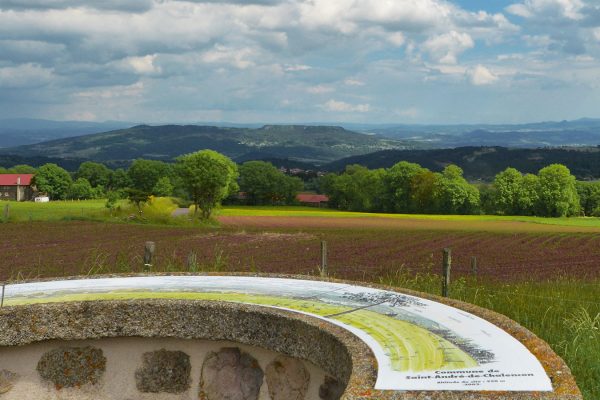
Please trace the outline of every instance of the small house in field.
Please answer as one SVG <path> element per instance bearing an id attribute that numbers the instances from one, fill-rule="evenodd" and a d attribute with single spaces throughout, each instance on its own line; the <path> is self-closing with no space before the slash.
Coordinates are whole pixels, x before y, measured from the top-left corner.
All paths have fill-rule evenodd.
<path id="1" fill-rule="evenodd" d="M 301 193 L 296 196 L 297 201 L 303 205 L 311 206 L 316 207 L 327 207 L 329 199 L 327 195 L 308 193 Z"/>
<path id="2" fill-rule="evenodd" d="M 34 192 L 31 183 L 34 174 L 0 174 L 0 200 L 19 201 L 23 201 L 32 200 Z"/>

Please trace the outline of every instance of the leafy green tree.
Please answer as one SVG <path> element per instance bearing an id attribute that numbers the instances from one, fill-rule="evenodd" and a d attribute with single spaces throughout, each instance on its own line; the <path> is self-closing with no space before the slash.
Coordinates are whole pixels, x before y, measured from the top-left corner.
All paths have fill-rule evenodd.
<path id="1" fill-rule="evenodd" d="M 540 170 L 538 174 L 538 196 L 539 194 L 538 208 L 540 215 L 552 217 L 564 217 L 578 214 L 580 207 L 578 194 L 576 188 L 576 182 L 575 177 L 571 175 L 570 171 L 566 166 L 559 164 L 553 164 Z"/>
<path id="2" fill-rule="evenodd" d="M 108 187 L 111 175 L 111 170 L 103 164 L 89 161 L 81 163 L 76 173 L 76 178 L 83 178 L 87 180 L 92 187 L 100 187 L 104 188 Z"/>
<path id="3" fill-rule="evenodd" d="M 600 214 L 600 182 L 590 182 L 576 181 L 576 187 L 580 200 L 581 210 L 585 216 L 596 216 Z"/>
<path id="4" fill-rule="evenodd" d="M 19 165 L 16 165 L 7 170 L 7 173 L 20 174 L 34 174 L 38 171 L 37 170 L 36 168 L 29 165 L 23 164 Z"/>
<path id="5" fill-rule="evenodd" d="M 437 212 L 448 214 L 472 214 L 478 211 L 480 201 L 479 192 L 476 187 L 470 184 L 464 179 L 462 169 L 455 165 L 448 165 L 443 171 L 440 177 L 436 182 L 434 193 L 434 197 L 436 204 Z"/>
<path id="6" fill-rule="evenodd" d="M 112 214 L 116 206 L 119 199 L 119 194 L 114 191 L 110 191 L 106 193 L 106 197 L 107 199 L 105 205 L 105 207 L 109 209 L 112 217 Z"/>
<path id="7" fill-rule="evenodd" d="M 385 174 L 385 169 L 370 170 L 360 165 L 351 165 L 346 167 L 345 173 L 338 175 L 331 174 L 322 180 L 322 189 L 330 198 L 330 202 L 334 207 L 345 210 L 354 211 L 363 211 L 367 212 L 380 211 L 382 208 L 383 178 Z"/>
<path id="8" fill-rule="evenodd" d="M 420 213 L 436 213 L 436 208 L 435 193 L 438 182 L 441 178 L 441 174 L 433 172 L 427 169 L 423 169 L 415 175 L 414 175 L 411 181 L 411 212 Z"/>
<path id="9" fill-rule="evenodd" d="M 407 213 L 412 211 L 412 203 L 411 199 L 413 187 L 413 182 L 416 176 L 424 170 L 420 165 L 403 161 L 401 161 L 385 171 L 382 181 L 383 189 L 382 204 L 383 202 L 383 211 L 388 212 Z"/>
<path id="10" fill-rule="evenodd" d="M 33 178 L 33 184 L 40 192 L 48 194 L 49 197 L 54 200 L 65 200 L 72 182 L 72 179 L 69 173 L 65 170 L 57 165 L 52 163 L 48 163 L 39 168 Z"/>
<path id="11" fill-rule="evenodd" d="M 79 178 L 72 183 L 69 189 L 67 197 L 70 199 L 78 200 L 82 200 L 89 199 L 94 197 L 94 192 L 92 187 L 88 180 L 84 178 Z"/>
<path id="12" fill-rule="evenodd" d="M 239 182 L 240 190 L 246 193 L 249 204 L 257 205 L 270 204 L 290 204 L 294 202 L 297 194 L 303 187 L 303 183 L 299 178 L 287 176 L 270 163 L 262 161 L 250 161 L 241 165 L 239 169 Z"/>
<path id="13" fill-rule="evenodd" d="M 519 210 L 522 215 L 536 215 L 536 208 L 539 201 L 539 195 L 538 191 L 539 183 L 539 179 L 537 175 L 531 174 L 525 174 L 523 177 L 521 194 L 518 203 Z"/>
<path id="14" fill-rule="evenodd" d="M 149 201 L 150 195 L 148 192 L 140 190 L 133 188 L 124 189 L 128 200 L 135 205 L 138 210 L 139 214 L 142 214 L 142 206 Z"/>
<path id="15" fill-rule="evenodd" d="M 131 183 L 130 187 L 137 190 L 145 192 L 149 195 L 151 195 L 153 190 L 160 178 L 171 175 L 170 166 L 162 161 L 141 159 L 137 159 L 132 164 L 128 170 L 127 173 Z"/>
<path id="16" fill-rule="evenodd" d="M 173 194 L 174 186 L 171 182 L 170 178 L 166 176 L 159 178 L 159 179 L 151 192 L 156 196 L 165 197 L 171 196 Z"/>
<path id="17" fill-rule="evenodd" d="M 207 220 L 211 216 L 213 209 L 225 198 L 230 194 L 237 192 L 239 188 L 237 184 L 238 171 L 236 165 L 232 160 L 220 153 L 210 150 L 205 150 L 181 156 L 176 159 L 176 171 L 181 178 L 187 191 L 195 206 L 194 215 L 200 209 L 202 213 L 202 218 Z"/>
<path id="18" fill-rule="evenodd" d="M 521 198 L 523 194 L 523 175 L 517 170 L 513 168 L 509 168 L 497 174 L 494 180 L 493 186 L 495 190 L 495 203 L 497 211 L 505 215 L 520 215 L 524 212 L 521 208 Z"/>

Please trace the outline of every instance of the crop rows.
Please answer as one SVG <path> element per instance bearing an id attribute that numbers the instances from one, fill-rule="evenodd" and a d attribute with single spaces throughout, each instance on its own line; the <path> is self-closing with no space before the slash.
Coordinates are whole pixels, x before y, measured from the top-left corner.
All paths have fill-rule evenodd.
<path id="1" fill-rule="evenodd" d="M 22 276 L 39 277 L 118 271 L 122 272 L 140 269 L 144 241 L 156 241 L 157 249 L 155 264 L 156 270 L 175 270 L 183 268 L 190 252 L 196 253 L 199 265 L 211 265 L 218 264 L 221 270 L 311 274 L 317 272 L 320 259 L 320 240 L 328 241 L 330 271 L 338 278 L 366 280 L 375 280 L 400 270 L 416 273 L 438 273 L 441 262 L 441 250 L 448 246 L 453 252 L 452 274 L 457 277 L 471 275 L 471 257 L 477 257 L 479 277 L 510 281 L 525 279 L 545 280 L 558 277 L 595 278 L 600 277 L 600 233 L 554 233 L 453 231 L 413 229 L 375 229 L 297 228 L 275 227 L 271 229 L 253 227 L 200 228 L 180 228 L 86 222 L 36 222 L 32 223 L 6 224 L 0 225 L 0 279 L 7 279 L 20 271 Z"/>

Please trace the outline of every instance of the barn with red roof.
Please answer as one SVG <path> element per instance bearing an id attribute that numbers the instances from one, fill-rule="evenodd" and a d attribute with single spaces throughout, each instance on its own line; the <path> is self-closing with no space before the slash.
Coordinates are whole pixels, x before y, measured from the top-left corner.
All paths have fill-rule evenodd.
<path id="1" fill-rule="evenodd" d="M 308 193 L 301 193 L 297 195 L 297 201 L 302 204 L 310 206 L 321 207 L 327 206 L 329 200 L 328 196 L 320 194 Z"/>
<path id="2" fill-rule="evenodd" d="M 21 201 L 31 200 L 33 196 L 32 179 L 34 175 L 32 174 L 0 174 L 0 200 Z"/>

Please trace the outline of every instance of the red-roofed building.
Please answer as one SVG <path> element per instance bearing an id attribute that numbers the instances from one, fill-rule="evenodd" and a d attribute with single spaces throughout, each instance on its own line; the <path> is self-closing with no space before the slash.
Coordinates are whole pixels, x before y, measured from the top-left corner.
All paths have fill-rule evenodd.
<path id="1" fill-rule="evenodd" d="M 22 201 L 31 200 L 33 196 L 33 189 L 31 185 L 33 174 L 0 174 L 0 200 Z"/>
<path id="2" fill-rule="evenodd" d="M 312 206 L 321 207 L 327 206 L 329 200 L 328 196 L 319 194 L 307 193 L 299 193 L 296 198 L 301 204 L 306 205 Z"/>

